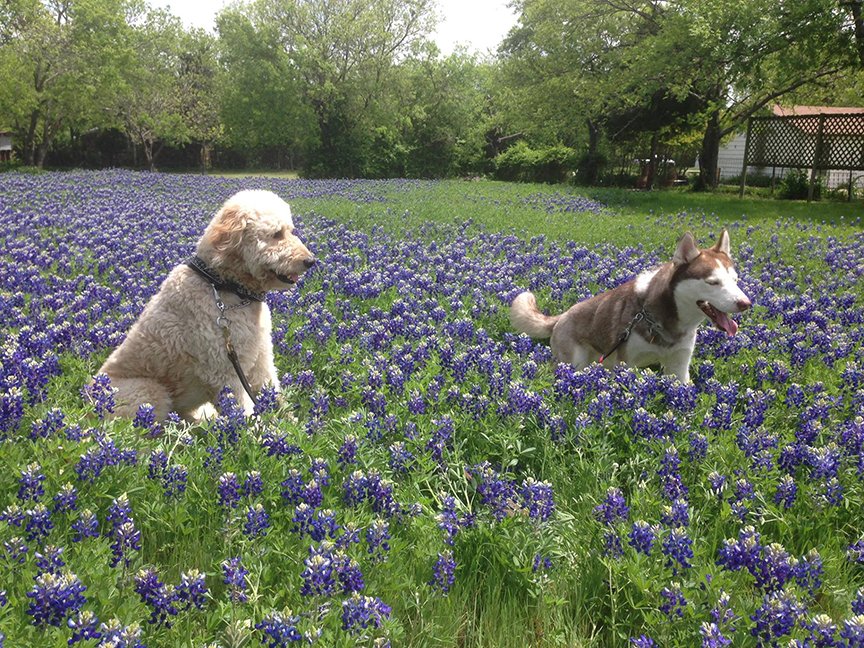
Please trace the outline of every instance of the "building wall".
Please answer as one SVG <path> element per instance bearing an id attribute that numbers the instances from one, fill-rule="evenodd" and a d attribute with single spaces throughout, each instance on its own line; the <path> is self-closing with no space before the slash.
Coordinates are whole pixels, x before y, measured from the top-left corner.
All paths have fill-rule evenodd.
<path id="1" fill-rule="evenodd" d="M 11 135 L 0 134 L 0 150 L 12 150 L 12 139 Z"/>

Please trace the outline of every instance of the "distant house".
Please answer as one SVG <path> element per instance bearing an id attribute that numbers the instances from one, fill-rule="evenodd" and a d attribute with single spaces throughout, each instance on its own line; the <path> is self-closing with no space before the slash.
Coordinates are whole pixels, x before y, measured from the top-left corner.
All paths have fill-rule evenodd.
<path id="1" fill-rule="evenodd" d="M 7 162 L 11 160 L 12 146 L 12 132 L 10 131 L 0 130 L 0 162 Z"/>
<path id="2" fill-rule="evenodd" d="M 718 171 L 721 181 L 741 175 L 747 136 L 744 132 L 734 136 L 731 140 L 720 148 L 718 159 Z M 864 108 L 856 107 L 799 106 L 786 108 L 775 105 L 773 111 L 775 116 L 800 116 L 848 114 L 864 114 Z M 818 120 L 806 120 L 798 123 L 801 145 L 804 149 L 815 146 Z M 845 139 L 856 139 L 864 148 L 864 131 L 852 133 L 825 132 L 825 146 L 829 147 L 826 157 L 831 158 L 830 147 Z M 829 188 L 847 185 L 850 178 L 850 170 L 834 170 L 824 171 L 824 185 Z M 748 166 L 747 174 L 758 173 L 776 174 L 778 181 L 787 170 L 783 167 L 771 168 Z M 864 186 L 864 171 L 852 171 L 851 176 L 857 185 Z M 760 142 L 755 141 L 754 146 L 760 146 Z"/>

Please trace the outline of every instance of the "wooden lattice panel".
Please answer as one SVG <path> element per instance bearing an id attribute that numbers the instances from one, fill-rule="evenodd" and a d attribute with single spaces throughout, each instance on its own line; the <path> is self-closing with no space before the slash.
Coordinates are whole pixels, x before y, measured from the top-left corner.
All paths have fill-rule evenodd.
<path id="1" fill-rule="evenodd" d="M 746 164 L 751 166 L 848 170 L 864 170 L 864 114 L 824 114 L 813 115 L 765 117 L 753 118 L 750 124 Z"/>

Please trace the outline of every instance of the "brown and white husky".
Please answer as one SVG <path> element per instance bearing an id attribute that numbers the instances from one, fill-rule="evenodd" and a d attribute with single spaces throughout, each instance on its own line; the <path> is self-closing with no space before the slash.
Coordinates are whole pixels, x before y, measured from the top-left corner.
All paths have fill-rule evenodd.
<path id="1" fill-rule="evenodd" d="M 578 303 L 561 315 L 547 316 L 540 312 L 533 294 L 525 291 L 515 298 L 511 306 L 510 321 L 516 330 L 536 338 L 551 338 L 551 349 L 557 361 L 570 363 L 581 369 L 598 360 L 607 365 L 621 362 L 637 367 L 660 363 L 666 373 L 674 375 L 683 382 L 689 382 L 689 366 L 699 325 L 707 316 L 717 328 L 731 336 L 736 334 L 739 325 L 727 315 L 751 308 L 751 301 L 736 284 L 738 278 L 731 256 L 729 233 L 724 229 L 715 246 L 700 251 L 692 234 L 688 231 L 679 242 L 672 260 L 656 268 L 642 273 L 627 283 Z"/>

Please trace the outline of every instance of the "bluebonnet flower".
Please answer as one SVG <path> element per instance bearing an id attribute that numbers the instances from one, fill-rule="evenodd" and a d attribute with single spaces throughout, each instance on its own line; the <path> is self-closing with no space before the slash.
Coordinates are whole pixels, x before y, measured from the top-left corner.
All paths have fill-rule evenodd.
<path id="1" fill-rule="evenodd" d="M 0 521 L 5 521 L 8 525 L 18 527 L 20 528 L 25 519 L 25 513 L 18 504 L 13 504 L 6 507 L 0 514 Z"/>
<path id="2" fill-rule="evenodd" d="M 839 481 L 836 477 L 831 477 L 824 485 L 824 491 L 816 493 L 817 501 L 822 501 L 831 506 L 840 506 L 843 501 L 843 488 Z"/>
<path id="3" fill-rule="evenodd" d="M 303 502 L 314 508 L 315 507 L 320 506 L 323 501 L 323 493 L 317 480 L 312 479 L 303 487 L 302 498 Z"/>
<path id="4" fill-rule="evenodd" d="M 689 510 L 687 501 L 683 499 L 677 499 L 671 505 L 664 505 L 661 514 L 661 523 L 672 528 L 685 526 L 689 526 Z"/>
<path id="5" fill-rule="evenodd" d="M 134 521 L 130 520 L 115 527 L 111 535 L 113 540 L 111 545 L 112 555 L 112 559 L 109 563 L 111 567 L 116 567 L 122 559 L 124 563 L 124 568 L 128 567 L 132 560 L 131 551 L 140 551 L 140 547 L 141 531 L 135 528 Z"/>
<path id="6" fill-rule="evenodd" d="M 544 522 L 548 520 L 554 512 L 555 506 L 553 495 L 553 491 L 551 483 L 547 481 L 539 482 L 528 476 L 523 483 L 521 490 L 523 508 L 527 510 L 530 519 Z"/>
<path id="7" fill-rule="evenodd" d="M 110 383 L 110 379 L 108 375 L 101 373 L 92 377 L 91 383 L 81 388 L 81 395 L 92 404 L 97 415 L 100 419 L 104 419 L 106 414 L 110 414 L 114 412 L 115 404 L 114 396 L 117 391 Z"/>
<path id="8" fill-rule="evenodd" d="M 689 437 L 690 447 L 687 455 L 692 463 L 697 463 L 701 461 L 706 457 L 708 448 L 708 440 L 706 436 L 700 433 L 692 432 Z"/>
<path id="9" fill-rule="evenodd" d="M 358 635 L 364 630 L 370 627 L 380 628 L 384 620 L 390 618 L 391 608 L 383 603 L 378 597 L 363 596 L 355 592 L 350 598 L 343 601 L 342 606 L 342 629 L 353 635 Z"/>
<path id="10" fill-rule="evenodd" d="M 53 545 L 47 545 L 41 552 L 37 551 L 35 554 L 37 568 L 42 572 L 49 572 L 57 575 L 66 564 L 62 557 L 64 550 L 62 547 L 57 547 Z"/>
<path id="11" fill-rule="evenodd" d="M 34 421 L 31 426 L 31 430 L 28 436 L 29 440 L 45 439 L 53 436 L 61 430 L 65 423 L 65 418 L 63 412 L 58 408 L 53 408 L 46 414 L 44 418 Z"/>
<path id="12" fill-rule="evenodd" d="M 360 544 L 360 527 L 354 522 L 348 522 L 343 525 L 341 534 L 336 539 L 336 543 L 339 548 L 344 549 L 349 548 L 351 544 Z"/>
<path id="13" fill-rule="evenodd" d="M 102 623 L 99 628 L 102 638 L 96 648 L 145 648 L 145 645 L 140 641 L 141 633 L 141 627 L 136 623 L 124 627 L 119 620 L 115 618 L 107 623 Z"/>
<path id="14" fill-rule="evenodd" d="M 665 599 L 660 609 L 671 621 L 674 617 L 683 618 L 683 609 L 687 606 L 687 602 L 682 592 L 680 583 L 674 582 L 668 587 L 664 587 L 660 594 Z"/>
<path id="15" fill-rule="evenodd" d="M 721 590 L 716 603 L 710 613 L 714 624 L 721 628 L 728 628 L 730 634 L 736 630 L 734 625 L 738 618 L 734 613 L 731 607 L 731 603 L 729 595 L 725 591 Z"/>
<path id="16" fill-rule="evenodd" d="M 37 503 L 32 509 L 26 509 L 27 518 L 25 530 L 25 538 L 29 541 L 35 541 L 40 544 L 47 538 L 54 526 L 50 518 L 50 512 L 45 505 L 41 503 Z"/>
<path id="17" fill-rule="evenodd" d="M 219 496 L 220 504 L 227 513 L 238 507 L 241 499 L 240 488 L 236 475 L 232 472 L 227 472 L 220 476 L 217 491 Z"/>
<path id="18" fill-rule="evenodd" d="M 702 648 L 721 648 L 731 643 L 731 639 L 724 636 L 720 629 L 715 623 L 703 622 L 700 627 L 700 634 L 702 637 Z"/>
<path id="19" fill-rule="evenodd" d="M 329 467 L 325 459 L 317 458 L 312 461 L 309 471 L 315 481 L 322 486 L 326 486 L 330 485 Z"/>
<path id="20" fill-rule="evenodd" d="M 260 441 L 261 447 L 267 451 L 267 456 L 282 458 L 302 454 L 302 449 L 297 445 L 291 442 L 288 434 L 283 434 L 273 430 L 263 433 Z"/>
<path id="21" fill-rule="evenodd" d="M 854 615 L 860 615 L 864 614 L 864 588 L 859 588 L 856 593 L 856 596 L 851 605 L 851 608 Z"/>
<path id="22" fill-rule="evenodd" d="M 309 549 L 310 556 L 304 560 L 305 569 L 301 574 L 303 582 L 300 592 L 302 596 L 331 596 L 336 589 L 336 581 L 334 577 L 333 551 L 335 547 L 334 543 L 326 540 L 317 547 L 311 545 Z"/>
<path id="23" fill-rule="evenodd" d="M 159 436 L 163 430 L 160 422 L 156 421 L 154 407 L 148 403 L 140 405 L 133 420 L 133 426 L 141 430 L 149 436 L 154 437 Z"/>
<path id="24" fill-rule="evenodd" d="M 750 618 L 755 624 L 751 631 L 751 635 L 757 638 L 760 646 L 776 646 L 778 639 L 791 633 L 802 616 L 806 613 L 806 609 L 794 595 L 784 590 L 766 594 L 762 604 Z"/>
<path id="25" fill-rule="evenodd" d="M 662 493 L 667 500 L 671 501 L 688 496 L 688 489 L 683 483 L 680 474 L 680 460 L 678 452 L 675 446 L 670 446 L 664 451 L 664 456 L 661 460 L 661 468 L 656 472 L 661 478 Z"/>
<path id="26" fill-rule="evenodd" d="M 33 617 L 33 624 L 39 628 L 48 625 L 59 627 L 64 620 L 79 611 L 86 601 L 83 592 L 87 589 L 75 574 L 68 572 L 62 575 L 57 575 L 49 572 L 38 575 L 34 587 L 26 596 L 31 599 L 27 614 Z"/>
<path id="27" fill-rule="evenodd" d="M 459 530 L 458 517 L 456 510 L 456 500 L 451 496 L 445 495 L 442 502 L 443 506 L 443 511 L 435 517 L 439 528 L 444 534 L 444 542 L 453 547 L 455 537 Z"/>
<path id="28" fill-rule="evenodd" d="M 314 541 L 320 542 L 326 538 L 335 539 L 339 533 L 340 525 L 336 523 L 336 515 L 331 509 L 317 510 L 310 520 L 308 532 Z"/>
<path id="29" fill-rule="evenodd" d="M 88 639 L 101 639 L 102 633 L 98 631 L 99 620 L 92 611 L 84 610 L 80 610 L 76 616 L 68 618 L 67 625 L 73 632 L 73 633 L 67 644 L 72 645 Z"/>
<path id="30" fill-rule="evenodd" d="M 259 623 L 254 626 L 264 635 L 261 641 L 262 645 L 266 644 L 270 648 L 286 648 L 290 642 L 303 641 L 303 636 L 297 629 L 296 625 L 300 618 L 289 614 L 284 615 L 274 610 L 273 610 Z"/>
<path id="31" fill-rule="evenodd" d="M 860 648 L 864 647 L 864 616 L 858 615 L 850 619 L 843 620 L 843 627 L 840 633 L 841 638 L 846 641 L 845 648 Z"/>
<path id="32" fill-rule="evenodd" d="M 846 556 L 848 561 L 856 562 L 860 564 L 864 564 L 864 538 L 846 548 Z"/>
<path id="33" fill-rule="evenodd" d="M 774 498 L 775 504 L 780 505 L 786 508 L 793 506 L 797 495 L 797 486 L 793 478 L 788 474 L 781 477 L 778 483 Z"/>
<path id="34" fill-rule="evenodd" d="M 433 569 L 433 577 L 429 584 L 446 596 L 455 581 L 455 571 L 457 564 L 450 550 L 446 550 L 438 554 L 438 558 Z"/>
<path id="35" fill-rule="evenodd" d="M 809 635 L 805 640 L 805 645 L 809 648 L 840 648 L 844 645 L 836 640 L 837 626 L 830 617 L 824 614 L 818 614 L 808 623 L 802 623 L 802 626 L 810 631 Z"/>
<path id="36" fill-rule="evenodd" d="M 7 563 L 7 565 L 12 565 L 24 563 L 29 548 L 20 537 L 14 536 L 8 540 L 3 542 L 4 553 L 0 555 Z"/>
<path id="37" fill-rule="evenodd" d="M 254 506 L 249 507 L 246 514 L 246 523 L 244 524 L 243 533 L 251 538 L 259 536 L 267 536 L 267 530 L 270 526 L 269 517 L 262 505 L 259 503 Z"/>
<path id="38" fill-rule="evenodd" d="M 380 562 L 386 560 L 387 554 L 384 552 L 389 552 L 390 548 L 388 541 L 390 538 L 388 522 L 377 518 L 368 528 L 366 534 L 366 540 L 368 545 L 367 552 L 375 562 Z"/>
<path id="39" fill-rule="evenodd" d="M 296 505 L 303 501 L 305 486 L 302 475 L 298 469 L 290 469 L 288 477 L 281 482 L 282 490 L 281 495 L 286 505 Z"/>
<path id="40" fill-rule="evenodd" d="M 717 499 L 722 499 L 723 493 L 726 487 L 727 480 L 726 476 L 722 475 L 716 471 L 712 471 L 708 476 L 709 486 L 709 492 L 713 495 L 717 497 Z"/>
<path id="41" fill-rule="evenodd" d="M 230 600 L 238 602 L 245 602 L 249 599 L 245 592 L 247 586 L 245 577 L 249 572 L 240 564 L 240 556 L 225 560 L 221 564 L 224 576 L 223 583 L 229 586 L 229 596 Z"/>
<path id="42" fill-rule="evenodd" d="M 603 541 L 603 548 L 602 555 L 610 557 L 615 560 L 620 559 L 624 554 L 623 545 L 620 537 L 616 532 L 609 530 L 604 532 L 602 539 Z"/>
<path id="43" fill-rule="evenodd" d="M 641 635 L 637 638 L 633 637 L 630 638 L 630 642 L 633 648 L 655 648 L 656 646 L 653 640 L 649 637 L 645 635 Z"/>
<path id="44" fill-rule="evenodd" d="M 362 590 L 365 586 L 362 573 L 356 560 L 347 556 L 342 550 L 333 553 L 332 557 L 333 563 L 333 568 L 340 586 L 343 594 L 348 594 Z"/>
<path id="45" fill-rule="evenodd" d="M 550 556 L 544 556 L 539 553 L 535 555 L 532 567 L 532 573 L 544 572 L 550 570 L 553 566 L 553 562 Z"/>
<path id="46" fill-rule="evenodd" d="M 26 503 L 29 501 L 37 502 L 45 493 L 42 483 L 46 480 L 46 476 L 42 473 L 40 465 L 34 462 L 28 465 L 26 469 L 22 472 L 19 480 L 20 487 L 17 494 L 19 501 Z"/>
<path id="47" fill-rule="evenodd" d="M 163 492 L 164 497 L 168 500 L 181 499 L 186 490 L 188 478 L 188 470 L 183 464 L 177 464 L 168 467 L 162 480 Z"/>
<path id="48" fill-rule="evenodd" d="M 204 608 L 208 591 L 206 584 L 206 575 L 195 569 L 188 571 L 181 574 L 181 582 L 175 589 L 175 596 L 176 600 L 185 604 L 184 611 L 193 606 L 200 610 Z"/>
<path id="49" fill-rule="evenodd" d="M 98 525 L 98 520 L 95 514 L 88 509 L 84 509 L 72 525 L 72 529 L 76 531 L 76 535 L 72 539 L 73 542 L 79 542 L 86 538 L 93 538 L 99 536 Z"/>
<path id="50" fill-rule="evenodd" d="M 796 582 L 801 588 L 807 590 L 811 596 L 815 596 L 815 591 L 821 587 L 822 583 L 822 576 L 824 573 L 822 558 L 816 549 L 811 549 L 806 555 L 802 557 L 794 567 L 794 574 Z"/>
<path id="51" fill-rule="evenodd" d="M 255 404 L 253 413 L 257 416 L 276 412 L 278 408 L 278 392 L 275 386 L 267 384 L 262 387 L 257 396 L 257 401 Z"/>
<path id="52" fill-rule="evenodd" d="M 63 513 L 77 509 L 78 490 L 72 484 L 66 483 L 53 498 L 55 505 L 52 513 Z"/>
<path id="53" fill-rule="evenodd" d="M 629 539 L 628 544 L 636 549 L 637 552 L 642 553 L 646 555 L 650 555 L 656 535 L 654 529 L 646 522 L 641 520 L 633 523 L 632 530 L 628 535 Z"/>
<path id="54" fill-rule="evenodd" d="M 291 532 L 298 533 L 301 537 L 310 531 L 311 527 L 311 522 L 316 510 L 304 502 L 300 502 L 295 509 L 292 519 L 294 525 L 291 530 Z"/>
<path id="55" fill-rule="evenodd" d="M 403 474 L 409 471 L 414 459 L 412 453 L 407 450 L 404 442 L 395 442 L 389 446 L 390 458 L 388 464 L 389 468 L 395 473 Z"/>
<path id="56" fill-rule="evenodd" d="M 607 526 L 612 526 L 619 521 L 625 521 L 629 514 L 629 510 L 620 488 L 610 487 L 603 502 L 594 507 L 593 511 L 596 519 L 603 524 Z"/>
<path id="57" fill-rule="evenodd" d="M 158 574 L 154 568 L 140 570 L 134 579 L 135 583 L 135 590 L 139 595 L 142 602 L 150 608 L 151 614 L 149 623 L 167 627 L 171 627 L 172 623 L 168 618 L 178 615 L 178 608 L 174 605 L 176 598 L 173 586 L 167 585 L 159 580 Z"/>
<path id="58" fill-rule="evenodd" d="M 686 570 L 692 566 L 689 560 L 693 558 L 692 541 L 684 528 L 676 528 L 671 530 L 664 540 L 662 546 L 662 551 L 666 558 L 665 567 L 671 567 L 673 571 L 673 575 L 677 575 L 679 570 Z"/>
<path id="59" fill-rule="evenodd" d="M 353 435 L 349 434 L 345 438 L 338 451 L 338 457 L 337 461 L 340 467 L 344 469 L 346 466 L 357 463 L 356 457 L 357 449 L 357 438 Z"/>
<path id="60" fill-rule="evenodd" d="M 251 498 L 260 495 L 263 491 L 263 483 L 260 471 L 248 471 L 241 489 L 243 496 Z"/>

